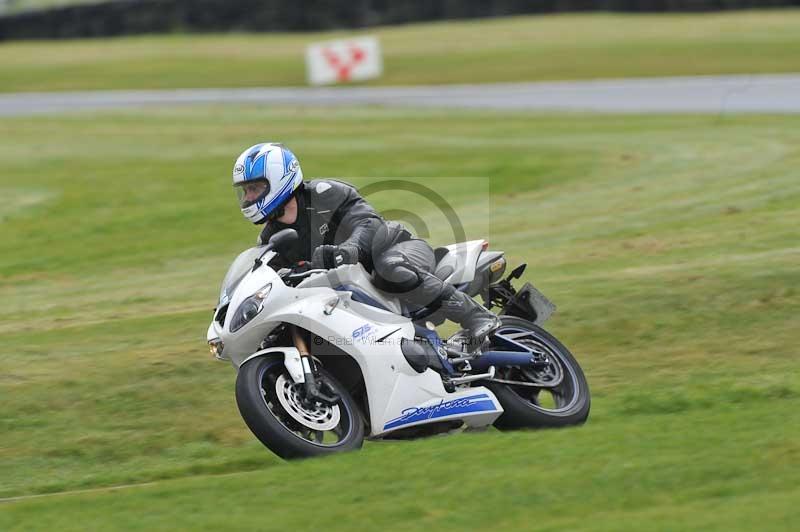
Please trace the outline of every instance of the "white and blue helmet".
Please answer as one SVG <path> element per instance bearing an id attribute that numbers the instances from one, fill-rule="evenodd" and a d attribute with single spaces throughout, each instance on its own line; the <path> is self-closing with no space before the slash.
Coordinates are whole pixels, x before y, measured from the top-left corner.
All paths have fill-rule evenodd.
<path id="1" fill-rule="evenodd" d="M 233 170 L 233 182 L 243 216 L 254 224 L 261 224 L 277 214 L 301 184 L 303 179 L 299 161 L 292 152 L 281 144 L 275 143 L 261 143 L 248 148 L 237 158 Z"/>

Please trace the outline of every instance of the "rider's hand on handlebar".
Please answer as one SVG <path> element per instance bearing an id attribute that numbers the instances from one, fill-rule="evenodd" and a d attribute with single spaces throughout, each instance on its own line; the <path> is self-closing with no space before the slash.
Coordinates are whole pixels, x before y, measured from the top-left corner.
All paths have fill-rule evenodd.
<path id="1" fill-rule="evenodd" d="M 335 268 L 344 264 L 354 264 L 358 262 L 358 250 L 357 246 L 345 244 L 346 245 L 323 245 L 316 248 L 313 253 L 312 260 L 313 265 L 318 268 Z"/>

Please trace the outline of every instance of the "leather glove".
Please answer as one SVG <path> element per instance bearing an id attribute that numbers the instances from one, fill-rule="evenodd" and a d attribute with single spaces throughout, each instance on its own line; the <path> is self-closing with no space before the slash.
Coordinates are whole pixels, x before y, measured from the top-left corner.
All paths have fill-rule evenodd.
<path id="1" fill-rule="evenodd" d="M 313 253 L 312 260 L 314 267 L 319 268 L 335 268 L 343 264 L 356 264 L 358 261 L 358 249 L 355 245 L 347 244 L 341 245 L 323 245 L 316 248 Z"/>

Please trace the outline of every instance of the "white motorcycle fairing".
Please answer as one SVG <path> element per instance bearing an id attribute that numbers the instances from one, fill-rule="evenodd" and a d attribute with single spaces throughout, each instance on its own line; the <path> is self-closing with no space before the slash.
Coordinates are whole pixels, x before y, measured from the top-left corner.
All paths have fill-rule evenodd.
<path id="1" fill-rule="evenodd" d="M 399 309 L 399 302 L 389 299 L 372 287 L 362 266 L 350 265 L 314 275 L 296 287 L 287 286 L 276 272 L 267 265 L 274 255 L 271 251 L 263 259 L 263 265 L 253 271 L 251 259 L 258 254 L 248 249 L 233 264 L 243 273 L 230 271 L 225 279 L 232 284 L 223 287 L 218 308 L 208 331 L 208 343 L 220 342 L 222 347 L 216 358 L 230 361 L 238 369 L 246 362 L 256 357 L 274 355 L 283 357 L 289 374 L 295 382 L 302 382 L 302 366 L 298 366 L 300 356 L 295 347 L 272 347 L 261 351 L 260 346 L 268 334 L 283 323 L 292 324 L 309 331 L 351 357 L 361 370 L 366 390 L 371 437 L 378 437 L 398 429 L 434 422 L 458 419 L 473 427 L 489 425 L 504 411 L 491 391 L 484 387 L 461 388 L 452 393 L 446 391 L 440 375 L 429 368 L 419 374 L 409 365 L 401 350 L 401 340 L 414 341 L 415 327 L 409 318 L 352 299 L 355 291 L 359 297 L 365 295 L 388 308 Z M 267 292 L 259 313 L 237 331 L 231 331 L 231 322 L 244 301 L 255 294 Z M 319 346 L 311 345 L 311 355 L 315 354 Z M 243 274 L 239 284 L 230 281 Z M 218 321 L 224 307 L 225 311 L 224 321 Z M 461 281 L 469 276 L 462 270 Z M 332 286 L 350 288 L 336 291 Z M 324 367 L 324 355 L 320 359 Z"/>
<path id="2" fill-rule="evenodd" d="M 444 258 L 437 266 L 437 272 L 440 268 L 451 266 L 454 270 L 444 279 L 448 282 L 455 285 L 472 281 L 475 277 L 476 265 L 479 257 L 486 245 L 486 240 L 474 240 L 445 246 L 449 253 Z"/>

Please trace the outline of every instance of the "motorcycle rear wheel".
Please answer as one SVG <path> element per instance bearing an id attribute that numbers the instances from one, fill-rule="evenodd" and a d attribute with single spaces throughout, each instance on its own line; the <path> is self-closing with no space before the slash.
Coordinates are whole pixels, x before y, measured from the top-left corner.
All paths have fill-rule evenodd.
<path id="1" fill-rule="evenodd" d="M 587 420 L 590 409 L 590 394 L 588 384 L 581 368 L 571 353 L 560 341 L 540 327 L 529 321 L 514 316 L 501 316 L 502 326 L 494 333 L 512 332 L 521 335 L 519 341 L 529 347 L 534 347 L 545 353 L 552 365 L 541 373 L 516 367 L 498 369 L 495 378 L 532 384 L 552 378 L 559 385 L 552 387 L 541 387 L 491 382 L 480 382 L 493 392 L 503 407 L 504 413 L 495 421 L 494 426 L 501 430 L 511 430 L 527 428 L 563 427 L 582 424 Z"/>
<path id="2" fill-rule="evenodd" d="M 322 368 L 318 370 L 320 384 L 340 397 L 336 405 L 313 404 L 304 403 L 305 393 L 304 387 L 293 382 L 286 371 L 282 357 L 259 357 L 245 363 L 239 370 L 236 381 L 236 402 L 243 419 L 253 434 L 270 450 L 284 459 L 304 458 L 354 450 L 361 447 L 364 439 L 364 422 L 361 414 L 353 399 L 336 379 Z"/>

